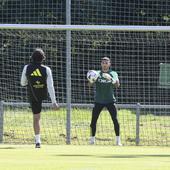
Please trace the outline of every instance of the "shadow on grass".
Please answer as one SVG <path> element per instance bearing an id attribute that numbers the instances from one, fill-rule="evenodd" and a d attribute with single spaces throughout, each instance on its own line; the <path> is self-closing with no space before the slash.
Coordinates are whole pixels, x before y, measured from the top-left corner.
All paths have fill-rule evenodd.
<path id="1" fill-rule="evenodd" d="M 163 155 L 164 154 L 156 155 L 141 155 L 143 154 L 139 155 L 102 155 L 104 156 L 100 155 L 94 155 L 80 154 L 58 154 L 60 155 L 56 155 L 54 156 L 69 157 L 89 157 L 104 158 L 129 158 L 127 159 L 132 158 L 136 158 L 151 157 L 161 157 L 159 158 L 168 157 L 166 158 L 170 157 L 170 155 L 165 155 L 167 154 Z"/>
<path id="2" fill-rule="evenodd" d="M 108 158 L 137 158 L 150 157 L 161 157 L 159 158 L 164 157 L 170 157 L 170 155 L 166 155 L 160 154 L 162 155 L 109 155 L 105 156 L 107 155 L 103 156 L 97 156 L 95 157 Z"/>
<path id="3" fill-rule="evenodd" d="M 0 147 L 0 149 L 17 149 L 14 147 Z"/>

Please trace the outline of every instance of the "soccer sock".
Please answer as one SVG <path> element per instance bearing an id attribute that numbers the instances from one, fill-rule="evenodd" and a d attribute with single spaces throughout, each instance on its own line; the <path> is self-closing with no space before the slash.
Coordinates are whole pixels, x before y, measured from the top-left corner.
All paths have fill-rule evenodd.
<path id="1" fill-rule="evenodd" d="M 122 142 L 120 140 L 120 136 L 116 136 L 116 142 L 118 143 Z"/>
<path id="2" fill-rule="evenodd" d="M 89 137 L 93 140 L 95 140 L 95 136 L 93 136 Z"/>
<path id="3" fill-rule="evenodd" d="M 36 134 L 35 137 L 35 142 L 37 143 L 41 143 L 40 136 L 40 134 Z"/>
<path id="4" fill-rule="evenodd" d="M 95 136 L 91 136 L 90 139 L 90 144 L 94 144 L 95 142 Z"/>

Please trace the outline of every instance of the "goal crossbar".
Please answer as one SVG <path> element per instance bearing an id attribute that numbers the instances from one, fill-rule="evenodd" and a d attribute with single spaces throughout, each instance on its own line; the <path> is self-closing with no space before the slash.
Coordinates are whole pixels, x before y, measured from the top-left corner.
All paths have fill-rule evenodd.
<path id="1" fill-rule="evenodd" d="M 37 30 L 35 29 L 42 30 L 70 30 L 74 31 L 87 30 L 95 31 L 99 30 L 104 31 L 131 31 L 142 32 L 153 31 L 153 32 L 157 31 L 166 32 L 170 32 L 170 26 L 139 26 L 133 25 L 135 26 L 129 25 L 116 25 L 112 26 L 106 25 L 56 25 L 38 24 L 0 24 L 0 29 L 14 29 L 31 30 Z"/>

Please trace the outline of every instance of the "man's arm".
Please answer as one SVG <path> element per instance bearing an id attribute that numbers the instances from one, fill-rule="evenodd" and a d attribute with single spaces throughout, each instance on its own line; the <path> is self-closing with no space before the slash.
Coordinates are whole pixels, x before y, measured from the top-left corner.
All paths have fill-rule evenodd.
<path id="1" fill-rule="evenodd" d="M 116 74 L 115 72 L 115 78 L 114 78 L 116 82 L 114 83 L 116 84 L 114 84 L 116 88 L 120 87 L 120 82 L 118 76 L 117 72 Z"/>
<path id="2" fill-rule="evenodd" d="M 120 87 L 120 83 L 119 80 L 118 75 L 115 71 L 113 75 L 112 73 L 112 80 L 111 78 L 112 84 L 115 85 L 113 86 L 117 88 Z"/>
<path id="3" fill-rule="evenodd" d="M 119 80 L 116 80 L 116 83 L 114 84 L 116 88 L 120 87 L 120 83 Z"/>
<path id="4" fill-rule="evenodd" d="M 50 96 L 53 106 L 55 109 L 59 109 L 57 108 L 59 107 L 56 101 L 55 91 L 54 86 L 52 74 L 51 69 L 48 67 L 46 67 L 47 73 L 47 86 L 48 92 Z"/>
<path id="5" fill-rule="evenodd" d="M 21 86 L 25 86 L 28 85 L 28 81 L 26 76 L 26 72 L 27 66 L 26 64 L 23 69 L 21 78 L 20 82 Z"/>

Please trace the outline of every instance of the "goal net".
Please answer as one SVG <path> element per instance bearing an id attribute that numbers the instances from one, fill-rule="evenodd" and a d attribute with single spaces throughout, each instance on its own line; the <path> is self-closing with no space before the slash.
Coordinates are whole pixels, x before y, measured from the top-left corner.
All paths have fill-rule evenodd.
<path id="1" fill-rule="evenodd" d="M 3 122 L 3 128 L 1 126 L 1 133 L 3 129 L 3 142 L 6 143 L 33 143 L 32 116 L 27 100 L 27 89 L 20 86 L 20 78 L 23 66 L 29 62 L 29 57 L 35 47 L 41 47 L 45 52 L 48 59 L 44 62 L 52 69 L 57 101 L 61 106 L 60 111 L 52 111 L 50 108 L 50 100 L 44 101 L 44 105 L 41 119 L 42 129 L 41 133 L 43 143 L 52 144 L 62 144 L 66 142 L 67 136 L 66 130 L 67 118 L 67 88 L 68 82 L 66 73 L 68 64 L 67 61 L 67 49 L 66 44 L 67 40 L 66 30 L 71 30 L 71 63 L 70 67 L 71 77 L 71 103 L 72 107 L 70 112 L 71 118 L 70 138 L 72 144 L 88 144 L 88 140 L 90 135 L 90 124 L 92 107 L 94 100 L 94 87 L 89 88 L 87 84 L 86 74 L 89 69 L 99 70 L 101 58 L 105 56 L 110 57 L 112 62 L 112 69 L 117 71 L 122 86 L 114 91 L 117 99 L 118 115 L 120 126 L 122 143 L 126 145 L 133 145 L 137 144 L 144 145 L 170 145 L 170 109 L 169 105 L 170 101 L 170 92 L 168 88 L 161 87 L 160 82 L 160 76 L 165 72 L 160 68 L 160 63 L 170 63 L 170 49 L 169 51 L 170 38 L 169 27 L 138 27 L 118 26 L 114 27 L 100 26 L 77 26 L 47 25 L 0 25 L 0 35 L 1 39 L 0 44 L 0 70 L 1 74 L 0 79 L 0 99 L 4 102 L 1 102 L 1 122 Z M 115 145 L 115 137 L 113 125 L 110 117 L 107 111 L 103 110 L 97 123 L 96 144 L 111 145 Z"/>
<path id="2" fill-rule="evenodd" d="M 8 24 L 66 24 L 65 20 L 67 15 L 66 10 L 66 2 L 70 1 L 71 9 L 71 24 L 77 25 L 81 24 L 94 25 L 147 25 L 149 26 L 154 25 L 169 25 L 170 23 L 169 9 L 170 9 L 170 0 L 145 0 L 141 1 L 119 0 L 58 0 L 28 0 L 30 1 L 22 0 L 0 0 L 0 11 L 1 9 L 0 18 L 0 23 Z"/>

